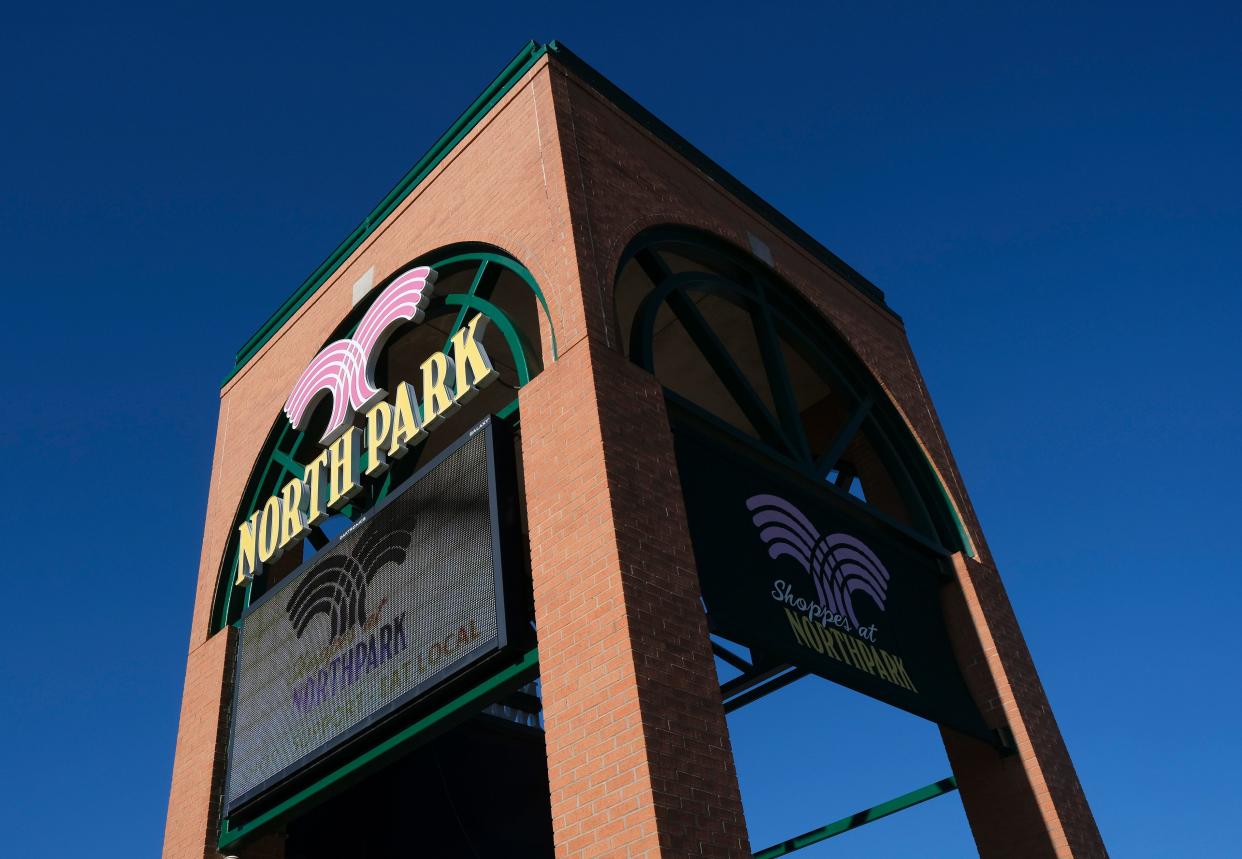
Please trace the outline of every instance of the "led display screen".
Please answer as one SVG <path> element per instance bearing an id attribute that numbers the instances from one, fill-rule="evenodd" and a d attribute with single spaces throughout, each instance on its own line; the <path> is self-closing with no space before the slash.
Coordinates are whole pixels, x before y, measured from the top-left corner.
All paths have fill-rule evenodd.
<path id="1" fill-rule="evenodd" d="M 497 457 L 497 435 L 504 429 L 488 420 L 475 428 L 389 495 L 349 529 L 256 601 L 242 617 L 236 665 L 225 798 L 226 813 L 232 812 L 364 730 L 506 646 L 508 640 L 503 583 L 501 508 L 508 509 L 513 498 L 498 499 L 498 474 L 501 491 L 511 496 L 512 444 Z"/>

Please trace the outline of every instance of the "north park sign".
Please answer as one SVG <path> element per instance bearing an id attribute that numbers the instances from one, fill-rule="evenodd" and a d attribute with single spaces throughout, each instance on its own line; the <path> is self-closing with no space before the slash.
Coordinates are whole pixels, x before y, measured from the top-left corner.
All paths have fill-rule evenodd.
<path id="1" fill-rule="evenodd" d="M 482 343 L 488 318 L 476 313 L 452 335 L 448 351 L 431 353 L 421 364 L 421 392 L 408 382 L 398 382 L 390 402 L 387 391 L 375 385 L 374 375 L 378 357 L 391 334 L 405 322 L 421 322 L 436 281 L 436 271 L 422 265 L 400 275 L 375 298 L 350 338 L 336 340 L 324 347 L 302 372 L 283 409 L 294 429 L 305 432 L 317 407 L 326 397 L 331 399 L 331 412 L 321 442 L 325 449 L 306 466 L 304 476 L 289 481 L 238 527 L 239 546 L 235 583 L 241 586 L 262 572 L 263 565 L 273 562 L 362 490 L 362 478 L 376 478 L 438 427 L 445 418 L 499 377 Z M 357 426 L 357 416 L 362 414 L 365 430 Z"/>

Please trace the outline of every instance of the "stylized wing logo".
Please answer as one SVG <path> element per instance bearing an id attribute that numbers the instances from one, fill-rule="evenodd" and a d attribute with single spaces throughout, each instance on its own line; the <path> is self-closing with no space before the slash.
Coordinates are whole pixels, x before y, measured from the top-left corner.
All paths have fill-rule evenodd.
<path id="1" fill-rule="evenodd" d="M 374 370 L 382 345 L 397 326 L 406 320 L 421 321 L 424 315 L 423 309 L 433 291 L 437 273 L 429 267 L 421 266 L 404 273 L 383 290 L 363 316 L 352 338 L 337 340 L 325 346 L 303 371 L 283 408 L 294 428 L 303 431 L 317 403 L 326 395 L 332 396 L 332 411 L 322 441 L 324 445 L 331 443 L 345 431 L 355 411 L 362 411 L 382 399 L 386 392 L 374 386 Z"/>
<path id="2" fill-rule="evenodd" d="M 326 615 L 330 626 L 330 640 L 334 640 L 355 626 L 364 624 L 367 616 L 367 588 L 378 571 L 389 563 L 404 563 L 413 536 L 410 530 L 399 529 L 380 533 L 375 529 L 370 529 L 362 535 L 352 555 L 342 555 L 331 558 L 297 585 L 285 607 L 299 639 L 311 622 L 319 614 Z"/>
<path id="3" fill-rule="evenodd" d="M 853 593 L 860 592 L 870 597 L 879 609 L 884 610 L 890 575 L 874 552 L 861 541 L 842 532 L 820 536 L 817 529 L 797 507 L 785 499 L 773 495 L 761 494 L 750 497 L 746 503 L 771 558 L 790 556 L 812 577 L 820 604 L 827 610 L 847 617 L 854 626 L 860 626 L 853 605 Z"/>

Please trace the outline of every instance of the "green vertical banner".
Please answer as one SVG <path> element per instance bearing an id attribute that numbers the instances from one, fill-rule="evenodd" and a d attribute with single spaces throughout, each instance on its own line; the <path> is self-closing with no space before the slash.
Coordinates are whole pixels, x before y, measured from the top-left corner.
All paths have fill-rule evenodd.
<path id="1" fill-rule="evenodd" d="M 940 600 L 941 589 L 947 585 L 945 560 L 933 550 L 869 514 L 858 502 L 773 462 L 763 462 L 738 449 L 683 428 L 676 432 L 676 452 L 699 577 L 713 631 L 763 654 L 770 661 L 789 663 L 912 713 L 963 732 L 994 741 L 967 690 L 950 647 Z"/>

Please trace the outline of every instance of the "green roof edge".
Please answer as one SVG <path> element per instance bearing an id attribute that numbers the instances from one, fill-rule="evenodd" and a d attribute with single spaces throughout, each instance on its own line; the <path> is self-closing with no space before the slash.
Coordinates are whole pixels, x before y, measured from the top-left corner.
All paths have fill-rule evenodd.
<path id="1" fill-rule="evenodd" d="M 237 351 L 233 368 L 221 382 L 222 387 L 234 378 L 295 312 L 333 275 L 350 255 L 477 124 L 544 53 L 550 53 L 698 169 L 784 233 L 897 319 L 898 315 L 887 304 L 882 291 L 653 114 L 557 40 L 540 45 L 531 40 L 356 227 Z"/>

